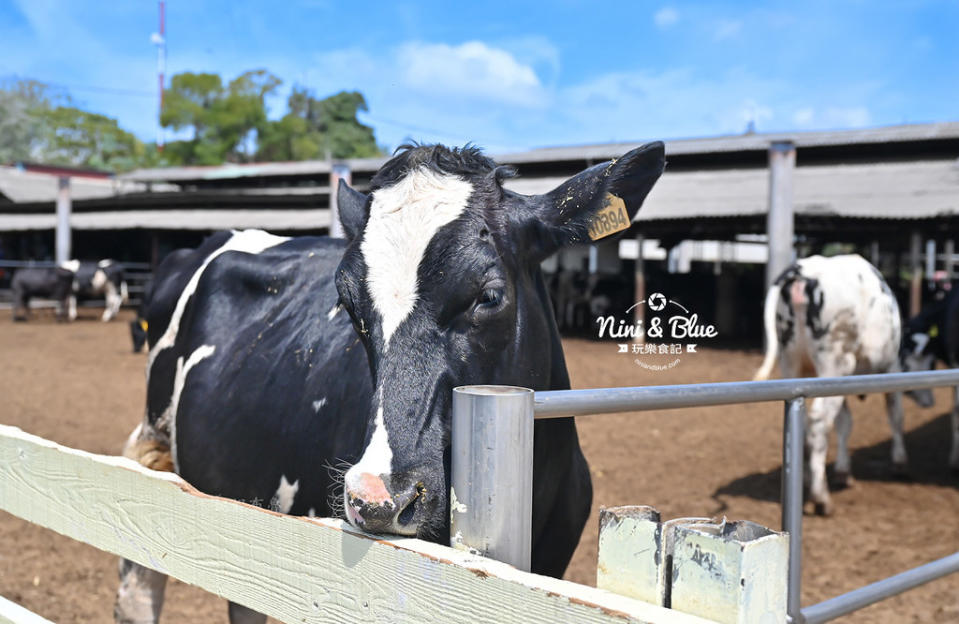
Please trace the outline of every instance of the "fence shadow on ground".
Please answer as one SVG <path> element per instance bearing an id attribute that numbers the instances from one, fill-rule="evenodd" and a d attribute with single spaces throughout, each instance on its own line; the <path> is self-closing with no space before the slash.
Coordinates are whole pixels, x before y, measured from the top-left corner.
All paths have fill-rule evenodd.
<path id="1" fill-rule="evenodd" d="M 951 439 L 950 426 L 950 412 L 946 411 L 918 428 L 905 432 L 905 442 L 909 458 L 907 475 L 897 475 L 892 469 L 890 458 L 892 442 L 888 438 L 874 445 L 853 450 L 851 456 L 853 477 L 859 482 L 878 481 L 899 481 L 959 488 L 959 476 L 949 469 L 948 461 Z M 712 495 L 719 507 L 711 513 L 722 513 L 728 507 L 722 497 L 731 496 L 741 496 L 769 502 L 779 502 L 781 493 L 781 466 L 769 471 L 755 473 L 738 478 L 716 489 Z M 831 478 L 833 467 L 831 463 L 827 470 Z M 831 445 L 835 445 L 834 436 L 830 440 Z"/>

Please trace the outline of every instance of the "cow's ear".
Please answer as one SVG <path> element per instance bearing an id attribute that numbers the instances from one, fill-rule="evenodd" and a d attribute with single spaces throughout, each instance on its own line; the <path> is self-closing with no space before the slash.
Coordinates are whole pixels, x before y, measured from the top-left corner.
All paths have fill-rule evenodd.
<path id="1" fill-rule="evenodd" d="M 367 217 L 367 196 L 349 186 L 344 179 L 340 178 L 337 190 L 337 206 L 339 219 L 348 240 L 353 240 L 362 229 Z"/>
<path id="2" fill-rule="evenodd" d="M 545 258 L 564 246 L 595 241 L 627 229 L 665 166 L 665 151 L 663 142 L 653 142 L 632 150 L 620 158 L 596 165 L 574 176 L 549 193 L 530 198 L 532 210 L 524 225 L 533 248 L 541 258 Z"/>

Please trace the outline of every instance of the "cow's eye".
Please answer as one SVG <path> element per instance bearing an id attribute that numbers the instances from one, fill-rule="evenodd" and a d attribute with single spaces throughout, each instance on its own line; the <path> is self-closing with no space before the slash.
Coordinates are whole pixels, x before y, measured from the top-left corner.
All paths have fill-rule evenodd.
<path id="1" fill-rule="evenodd" d="M 483 291 L 479 299 L 479 304 L 483 306 L 492 307 L 498 306 L 502 299 L 502 290 L 495 288 L 485 288 Z"/>

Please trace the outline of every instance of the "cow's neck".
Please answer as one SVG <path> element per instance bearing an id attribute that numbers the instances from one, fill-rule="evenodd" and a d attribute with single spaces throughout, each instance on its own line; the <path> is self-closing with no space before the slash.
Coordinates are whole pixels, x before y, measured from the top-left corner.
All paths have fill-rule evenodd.
<path id="1" fill-rule="evenodd" d="M 546 320 L 548 333 L 550 337 L 549 352 L 547 356 L 550 360 L 550 375 L 547 390 L 563 390 L 571 388 L 559 331 L 556 323 L 554 310 L 544 278 L 541 270 L 537 267 L 534 272 L 534 281 L 537 293 L 538 303 L 542 306 L 543 316 Z"/>

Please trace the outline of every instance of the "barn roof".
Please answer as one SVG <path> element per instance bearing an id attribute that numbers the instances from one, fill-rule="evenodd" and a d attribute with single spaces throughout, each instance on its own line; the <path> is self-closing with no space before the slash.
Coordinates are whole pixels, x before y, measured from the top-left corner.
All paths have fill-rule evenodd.
<path id="1" fill-rule="evenodd" d="M 758 133 L 672 140 L 665 141 L 667 156 L 757 151 L 765 153 L 771 142 L 792 141 L 798 149 L 862 145 L 879 145 L 891 143 L 907 143 L 959 139 L 959 122 L 926 123 L 846 130 Z M 497 161 L 511 164 L 587 160 L 601 161 L 617 157 L 640 145 L 644 142 L 617 142 L 589 145 L 549 147 L 496 156 Z"/>
<path id="2" fill-rule="evenodd" d="M 797 167 L 793 177 L 795 209 L 796 215 L 891 219 L 923 219 L 959 214 L 959 160 L 947 160 Z M 648 221 L 765 215 L 768 208 L 768 170 L 758 168 L 671 172 L 669 167 L 654 187 L 636 221 Z M 544 193 L 566 180 L 564 176 L 538 178 L 517 178 L 507 182 L 507 186 L 517 192 L 528 194 Z"/>
<path id="3" fill-rule="evenodd" d="M 78 230 L 128 230 L 135 229 L 208 231 L 226 229 L 264 228 L 279 231 L 312 231 L 329 228 L 330 214 L 329 209 L 170 209 L 166 210 L 140 210 L 75 212 L 71 216 L 71 228 Z M 56 214 L 34 213 L 0 214 L 0 231 L 16 231 L 54 229 L 56 225 Z"/>
<path id="4" fill-rule="evenodd" d="M 5 197 L 8 202 L 20 203 L 24 202 L 55 201 L 58 191 L 58 175 L 25 170 L 17 167 L 0 167 L 0 203 Z M 71 196 L 75 199 L 88 199 L 112 196 L 119 194 L 146 190 L 146 185 L 129 180 L 125 180 L 84 176 L 71 178 Z"/>
<path id="5" fill-rule="evenodd" d="M 666 140 L 667 158 L 680 159 L 709 156 L 728 162 L 730 153 L 756 154 L 763 158 L 771 142 L 792 140 L 800 151 L 805 150 L 854 147 L 866 150 L 892 144 L 899 144 L 899 151 L 905 145 L 928 145 L 934 143 L 959 141 L 959 121 L 848 130 L 803 132 L 756 133 L 714 137 Z M 323 160 L 309 161 L 239 164 L 204 167 L 174 167 L 137 170 L 117 177 L 124 180 L 147 182 L 165 181 L 180 184 L 223 184 L 231 180 L 238 184 L 259 179 L 282 178 L 314 178 L 330 174 L 331 162 Z M 520 152 L 492 155 L 497 162 L 518 165 L 522 173 L 526 166 L 532 165 L 546 169 L 559 167 L 565 171 L 564 162 L 578 169 L 584 165 L 617 157 L 638 146 L 645 141 L 611 143 L 541 148 Z M 367 158 L 342 161 L 355 174 L 366 177 L 378 170 L 387 158 Z"/>

